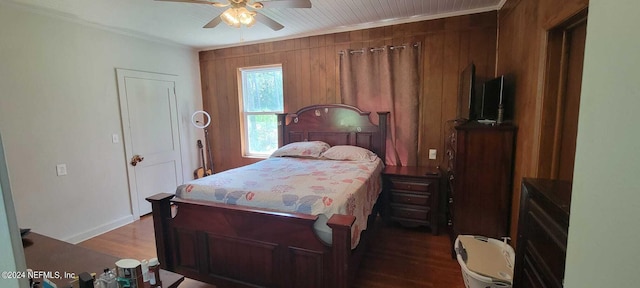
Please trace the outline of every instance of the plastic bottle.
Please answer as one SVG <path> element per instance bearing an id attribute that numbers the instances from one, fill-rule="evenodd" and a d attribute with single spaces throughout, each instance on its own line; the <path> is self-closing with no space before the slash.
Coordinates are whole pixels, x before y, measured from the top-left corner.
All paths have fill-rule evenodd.
<path id="1" fill-rule="evenodd" d="M 160 271 L 159 262 L 157 258 L 151 258 L 149 261 L 149 282 L 152 288 L 153 287 L 161 287 L 161 281 L 159 273 Z"/>
<path id="2" fill-rule="evenodd" d="M 109 269 L 107 268 L 105 268 L 103 273 L 95 280 L 95 287 L 98 288 L 107 288 L 106 278 L 106 274 Z"/>
<path id="3" fill-rule="evenodd" d="M 149 261 L 145 260 L 147 259 L 142 259 L 144 260 L 141 260 L 141 270 L 144 282 L 148 282 L 149 280 L 148 273 L 149 275 Z"/>
<path id="4" fill-rule="evenodd" d="M 111 269 L 105 267 L 104 271 L 99 277 L 96 281 L 97 287 L 100 288 L 118 288 L 117 278 L 115 274 Z"/>

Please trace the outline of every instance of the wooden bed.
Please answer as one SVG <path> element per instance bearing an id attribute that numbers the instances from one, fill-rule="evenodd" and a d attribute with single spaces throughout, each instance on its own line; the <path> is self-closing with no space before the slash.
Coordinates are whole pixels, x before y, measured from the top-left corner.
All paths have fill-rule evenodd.
<path id="1" fill-rule="evenodd" d="M 349 287 L 355 275 L 373 228 L 371 224 L 382 205 L 377 203 L 369 219 L 368 230 L 363 231 L 357 248 L 351 250 L 351 226 L 355 220 L 355 216 L 334 214 L 326 223 L 332 230 L 332 245 L 325 244 L 316 236 L 313 226 L 318 216 L 303 214 L 278 212 L 246 207 L 174 198 L 174 194 L 162 193 L 146 198 L 152 205 L 157 254 L 162 268 L 194 279 L 224 287 Z M 371 123 L 368 112 L 363 112 L 352 106 L 334 104 L 307 106 L 293 114 L 278 114 L 279 132 L 279 145 L 302 141 L 324 141 L 332 145 L 353 145 L 369 149 L 384 160 L 388 112 L 378 112 L 378 126 Z M 172 217 L 172 204 L 176 207 L 176 214 Z"/>

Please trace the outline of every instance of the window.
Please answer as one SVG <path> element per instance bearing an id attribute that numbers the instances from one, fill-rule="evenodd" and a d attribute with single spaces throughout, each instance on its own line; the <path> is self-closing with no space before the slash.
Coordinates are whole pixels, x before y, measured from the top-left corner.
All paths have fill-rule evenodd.
<path id="1" fill-rule="evenodd" d="M 240 92 L 240 103 L 242 130 L 242 146 L 243 156 L 256 157 L 267 157 L 278 148 L 278 130 L 276 113 L 282 113 L 284 109 L 283 106 L 283 86 L 282 65 L 274 65 L 255 67 L 239 68 Z"/>

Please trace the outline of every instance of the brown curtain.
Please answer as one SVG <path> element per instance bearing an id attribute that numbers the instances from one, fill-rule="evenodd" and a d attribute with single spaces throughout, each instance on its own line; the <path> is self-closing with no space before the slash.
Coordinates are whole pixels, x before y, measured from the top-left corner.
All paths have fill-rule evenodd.
<path id="1" fill-rule="evenodd" d="M 360 108 L 361 110 L 374 112 L 381 111 L 391 111 L 390 122 L 387 140 L 387 147 L 385 163 L 389 165 L 406 166 L 417 166 L 419 106 L 419 99 L 420 85 L 419 70 L 420 44 L 415 45 L 391 46 L 359 50 L 351 50 L 343 51 L 340 58 L 340 75 L 342 102 Z"/>

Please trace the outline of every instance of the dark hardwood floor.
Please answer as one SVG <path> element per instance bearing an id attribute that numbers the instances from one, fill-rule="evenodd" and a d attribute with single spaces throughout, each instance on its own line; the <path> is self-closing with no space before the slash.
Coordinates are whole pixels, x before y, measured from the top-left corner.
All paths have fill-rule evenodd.
<path id="1" fill-rule="evenodd" d="M 444 233 L 435 236 L 423 229 L 409 229 L 391 225 L 386 225 L 378 220 L 376 234 L 371 240 L 370 246 L 360 266 L 354 287 L 368 288 L 385 287 L 424 287 L 447 288 L 464 288 L 460 268 L 457 262 L 451 258 L 448 234 Z M 148 259 L 156 256 L 155 245 L 152 220 L 150 216 L 144 216 L 138 221 L 82 242 L 78 245 L 108 254 L 123 258 Z M 189 279 L 185 279 L 180 288 L 202 288 L 215 286 Z"/>

